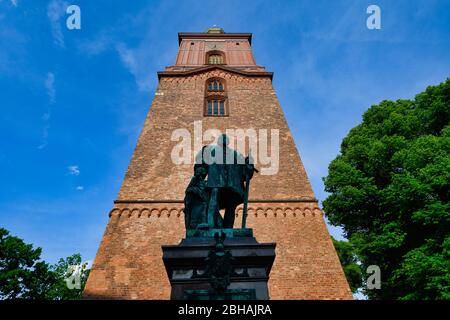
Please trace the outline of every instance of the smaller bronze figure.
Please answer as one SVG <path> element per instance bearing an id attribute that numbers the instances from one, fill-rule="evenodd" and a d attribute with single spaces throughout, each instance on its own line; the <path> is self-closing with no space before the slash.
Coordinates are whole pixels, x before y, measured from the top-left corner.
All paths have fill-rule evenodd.
<path id="1" fill-rule="evenodd" d="M 204 226 L 208 227 L 207 226 L 206 213 L 209 200 L 209 192 L 206 187 L 206 183 L 205 179 L 207 174 L 206 169 L 201 167 L 197 167 L 193 176 L 185 192 L 184 204 L 185 222 L 186 230 L 191 230 L 200 229 Z"/>

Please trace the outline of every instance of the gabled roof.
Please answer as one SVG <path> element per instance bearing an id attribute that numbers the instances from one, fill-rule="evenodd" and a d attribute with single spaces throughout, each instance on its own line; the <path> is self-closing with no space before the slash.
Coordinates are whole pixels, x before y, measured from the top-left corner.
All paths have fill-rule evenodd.
<path id="1" fill-rule="evenodd" d="M 200 67 L 189 70 L 181 71 L 161 71 L 157 73 L 159 80 L 163 76 L 167 77 L 176 76 L 183 76 L 197 74 L 216 69 L 218 69 L 246 76 L 261 77 L 269 77 L 272 81 L 273 77 L 273 72 L 261 71 L 251 71 L 241 70 L 236 68 L 223 66 L 224 65 L 207 65 L 209 66 Z"/>

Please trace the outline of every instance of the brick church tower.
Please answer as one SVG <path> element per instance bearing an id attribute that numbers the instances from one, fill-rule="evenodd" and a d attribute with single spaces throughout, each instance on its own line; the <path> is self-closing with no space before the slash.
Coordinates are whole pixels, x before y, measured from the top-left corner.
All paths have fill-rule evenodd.
<path id="1" fill-rule="evenodd" d="M 173 139 L 173 130 L 185 128 L 195 138 L 194 123 L 201 124 L 201 132 L 211 129 L 227 129 L 252 128 L 258 133 L 260 129 L 279 130 L 279 165 L 275 174 L 256 174 L 251 182 L 247 224 L 259 242 L 277 242 L 276 257 L 270 276 L 269 291 L 271 299 L 351 299 L 352 295 L 325 224 L 322 212 L 315 197 L 278 100 L 272 85 L 272 74 L 256 64 L 251 47 L 252 34 L 248 33 L 225 33 L 221 28 L 210 28 L 206 33 L 178 33 L 179 49 L 175 64 L 158 73 L 159 84 L 119 193 L 109 214 L 109 221 L 94 262 L 84 292 L 84 299 L 169 299 L 170 286 L 163 263 L 161 245 L 178 244 L 185 235 L 183 208 L 184 191 L 193 173 L 193 164 L 174 164 L 171 155 L 178 142 Z M 242 211 L 241 205 L 236 213 L 235 227 L 240 227 Z M 212 143 L 193 139 L 191 145 Z M 256 162 L 258 169 L 265 166 Z M 269 145 L 268 155 L 273 146 Z"/>

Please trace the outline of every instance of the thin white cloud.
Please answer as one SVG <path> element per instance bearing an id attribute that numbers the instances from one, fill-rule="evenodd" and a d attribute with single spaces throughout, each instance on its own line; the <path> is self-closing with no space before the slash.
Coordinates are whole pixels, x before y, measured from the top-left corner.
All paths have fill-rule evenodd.
<path id="1" fill-rule="evenodd" d="M 119 43 L 116 45 L 116 49 L 124 66 L 134 77 L 139 90 L 142 91 L 147 91 L 151 89 L 152 82 L 151 80 L 153 75 L 150 71 L 149 68 L 145 68 L 144 63 L 147 59 L 143 59 L 145 54 L 147 54 L 150 49 L 145 47 L 145 48 L 130 49 L 124 43 Z"/>
<path id="2" fill-rule="evenodd" d="M 135 73 L 137 70 L 137 65 L 134 52 L 130 49 L 124 44 L 123 43 L 119 43 L 116 47 L 118 53 L 123 63 L 130 71 L 130 72 Z"/>
<path id="3" fill-rule="evenodd" d="M 53 73 L 52 72 L 48 72 L 45 82 L 45 87 L 47 91 L 47 94 L 50 100 L 50 102 L 52 105 L 55 101 L 56 92 L 55 89 L 55 77 Z"/>
<path id="4" fill-rule="evenodd" d="M 50 22 L 52 35 L 55 43 L 56 44 L 61 47 L 64 47 L 64 37 L 62 32 L 61 23 L 61 18 L 65 15 L 65 11 L 68 5 L 68 3 L 64 1 L 58 0 L 52 0 L 47 7 L 47 15 Z"/>
<path id="5" fill-rule="evenodd" d="M 44 126 L 41 138 L 41 142 L 38 146 L 37 149 L 41 150 L 45 148 L 48 144 L 48 139 L 50 126 L 51 112 L 51 108 L 49 105 L 48 111 L 43 114 L 41 118 L 44 124 Z M 53 72 L 48 72 L 44 82 L 44 86 L 49 99 L 49 104 L 51 105 L 55 103 L 56 92 L 55 87 L 55 76 Z"/>
<path id="6" fill-rule="evenodd" d="M 16 7 L 18 6 L 18 0 L 10 0 L 11 4 Z"/>
<path id="7" fill-rule="evenodd" d="M 72 165 L 67 167 L 69 176 L 70 175 L 74 175 L 77 176 L 81 173 L 80 172 L 78 165 Z"/>
<path id="8" fill-rule="evenodd" d="M 37 149 L 41 150 L 45 148 L 48 144 L 48 140 L 50 125 L 48 120 L 44 120 L 45 122 L 45 124 L 42 135 L 42 140 L 40 145 L 38 145 Z M 48 113 L 45 113 L 42 118 L 48 117 L 48 118 L 50 117 Z"/>
<path id="9" fill-rule="evenodd" d="M 94 38 L 89 40 L 84 40 L 79 43 L 78 48 L 81 52 L 88 55 L 88 56 L 92 56 L 100 54 L 107 50 L 112 48 L 115 42 L 112 36 L 110 29 L 103 31 L 98 35 Z"/>
<path id="10" fill-rule="evenodd" d="M 176 41 L 166 39 L 161 44 L 160 39 L 161 31 L 159 26 L 166 21 L 164 17 L 173 5 L 166 6 L 165 2 L 157 5 L 153 4 L 148 6 L 135 15 L 126 15 L 117 22 L 108 26 L 90 39 L 81 40 L 78 44 L 78 50 L 85 55 L 92 56 L 101 54 L 107 51 L 115 51 L 119 57 L 123 66 L 134 78 L 137 87 L 140 92 L 149 92 L 155 88 L 156 84 L 156 78 L 153 70 L 169 64 L 173 61 L 175 51 L 167 50 L 167 45 L 176 50 Z M 136 33 L 142 34 L 141 30 L 146 30 L 140 40 L 132 45 L 126 42 L 128 35 Z M 156 39 L 158 39 L 158 45 L 154 44 Z"/>
<path id="11" fill-rule="evenodd" d="M 84 187 L 82 186 L 77 186 L 76 189 L 78 191 L 83 191 L 84 189 Z"/>
<path id="12" fill-rule="evenodd" d="M 135 48 L 131 48 L 122 42 L 115 40 L 115 36 L 111 34 L 114 31 L 104 31 L 96 37 L 90 40 L 81 42 L 78 47 L 80 51 L 89 56 L 92 56 L 100 54 L 108 50 L 115 50 L 118 54 L 124 68 L 134 76 L 137 87 L 141 91 L 147 91 L 151 90 L 153 84 L 152 79 L 154 75 L 148 65 L 148 57 L 150 57 L 153 49 L 150 45 L 142 44 Z"/>

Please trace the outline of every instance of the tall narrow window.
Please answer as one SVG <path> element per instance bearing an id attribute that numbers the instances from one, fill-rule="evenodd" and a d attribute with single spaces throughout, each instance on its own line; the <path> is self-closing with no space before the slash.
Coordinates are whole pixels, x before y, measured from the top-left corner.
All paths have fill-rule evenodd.
<path id="1" fill-rule="evenodd" d="M 214 77 L 207 80 L 205 84 L 205 95 L 204 116 L 228 116 L 227 103 L 227 99 L 226 86 L 225 79 L 219 78 Z"/>
<path id="2" fill-rule="evenodd" d="M 225 100 L 218 100 L 212 99 L 214 100 L 208 100 L 207 103 L 207 114 L 205 115 L 212 116 L 224 116 L 226 115 L 225 108 Z"/>
<path id="3" fill-rule="evenodd" d="M 213 115 L 212 101 L 210 99 L 208 102 L 208 107 L 207 114 L 209 115 Z"/>
<path id="4" fill-rule="evenodd" d="M 214 105 L 214 115 L 218 115 L 218 107 L 219 101 L 215 100 L 213 101 Z"/>

